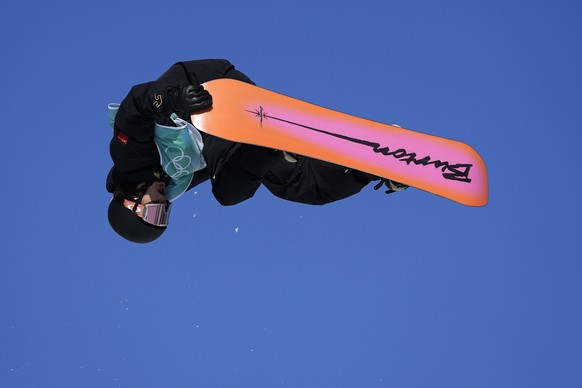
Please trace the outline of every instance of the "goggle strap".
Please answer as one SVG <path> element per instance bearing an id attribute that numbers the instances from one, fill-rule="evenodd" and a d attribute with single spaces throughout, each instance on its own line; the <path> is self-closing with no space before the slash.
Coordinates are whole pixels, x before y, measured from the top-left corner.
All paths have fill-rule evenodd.
<path id="1" fill-rule="evenodd" d="M 134 206 L 132 210 L 134 212 L 136 212 L 138 208 L 139 204 L 140 205 L 143 198 L 145 194 L 145 192 L 141 192 L 140 194 L 135 201 Z"/>

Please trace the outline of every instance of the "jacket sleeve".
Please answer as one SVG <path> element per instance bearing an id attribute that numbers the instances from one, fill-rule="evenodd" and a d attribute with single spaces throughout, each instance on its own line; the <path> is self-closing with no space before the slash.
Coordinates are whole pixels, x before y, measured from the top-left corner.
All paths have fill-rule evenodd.
<path id="1" fill-rule="evenodd" d="M 226 72 L 223 78 L 227 78 L 234 79 L 254 85 L 256 84 L 248 77 L 248 76 L 241 72 L 235 69 L 234 65 L 231 65 Z"/>
<path id="2" fill-rule="evenodd" d="M 127 183 L 135 183 L 150 179 L 153 173 L 153 169 L 159 165 L 159 155 L 154 141 L 155 127 L 156 122 L 163 125 L 173 125 L 169 117 L 171 113 L 164 100 L 165 90 L 172 85 L 156 82 L 150 82 L 134 86 L 122 102 L 116 115 L 114 126 L 114 135 L 110 143 L 110 152 L 114 165 L 110 175 L 115 185 Z"/>

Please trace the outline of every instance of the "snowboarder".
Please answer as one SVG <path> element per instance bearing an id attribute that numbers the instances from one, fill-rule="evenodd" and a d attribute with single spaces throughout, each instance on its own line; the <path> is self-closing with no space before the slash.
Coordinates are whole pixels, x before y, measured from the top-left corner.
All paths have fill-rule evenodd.
<path id="1" fill-rule="evenodd" d="M 120 235 L 131 242 L 144 243 L 157 239 L 166 229 L 172 201 L 184 192 L 210 179 L 213 194 L 220 204 L 225 206 L 237 204 L 252 197 L 262 183 L 275 196 L 292 201 L 317 205 L 329 203 L 356 194 L 372 180 L 380 179 L 361 172 L 318 160 L 258 146 L 237 143 L 199 132 L 189 122 L 191 113 L 212 107 L 212 97 L 200 84 L 217 78 L 230 78 L 253 84 L 250 78 L 236 69 L 228 60 L 219 59 L 177 62 L 155 81 L 135 85 L 121 104 L 110 104 L 110 122 L 114 131 L 110 146 L 110 153 L 114 164 L 107 177 L 106 188 L 113 196 L 108 209 L 108 219 L 111 226 Z M 183 144 L 177 150 L 179 156 L 165 154 L 160 145 L 166 136 L 174 137 L 172 145 Z M 393 192 L 407 187 L 388 180 L 380 180 Z M 190 126 L 192 135 L 176 139 L 183 126 Z M 188 170 L 176 165 L 178 160 L 188 160 Z"/>

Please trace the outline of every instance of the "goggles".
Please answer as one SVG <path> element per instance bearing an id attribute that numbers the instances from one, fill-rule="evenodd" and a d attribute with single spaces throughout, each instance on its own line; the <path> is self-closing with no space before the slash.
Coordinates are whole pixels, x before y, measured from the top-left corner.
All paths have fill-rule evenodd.
<path id="1" fill-rule="evenodd" d="M 125 199 L 123 204 L 126 208 L 131 210 L 146 223 L 156 226 L 162 227 L 166 227 L 168 224 L 171 207 L 171 203 L 169 201 L 161 202 L 151 202 L 144 205 L 140 204 L 139 201 L 134 201 L 127 199 Z"/>

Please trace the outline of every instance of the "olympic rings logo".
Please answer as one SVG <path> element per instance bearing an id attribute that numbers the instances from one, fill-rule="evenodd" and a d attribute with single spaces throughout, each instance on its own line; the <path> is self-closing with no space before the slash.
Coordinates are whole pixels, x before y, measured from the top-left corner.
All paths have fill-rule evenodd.
<path id="1" fill-rule="evenodd" d="M 170 177 L 174 179 L 181 177 L 181 176 L 190 174 L 190 171 L 188 169 L 192 163 L 192 158 L 184 154 L 183 150 L 179 147 L 167 147 L 165 150 L 166 155 L 169 155 L 170 150 L 177 149 L 177 155 L 169 160 L 169 162 L 165 165 L 164 170 L 169 173 L 168 167 L 172 166 L 175 171 Z"/>

